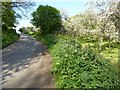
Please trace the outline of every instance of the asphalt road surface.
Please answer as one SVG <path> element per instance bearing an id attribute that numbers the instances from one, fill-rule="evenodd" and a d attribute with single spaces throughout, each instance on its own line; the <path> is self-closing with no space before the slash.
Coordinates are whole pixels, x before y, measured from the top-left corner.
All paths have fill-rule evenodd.
<path id="1" fill-rule="evenodd" d="M 34 39 L 30 36 L 23 34 L 21 34 L 21 36 L 19 40 L 13 44 L 2 50 L 2 88 L 53 88 L 54 86 L 53 80 L 53 76 L 52 76 L 50 71 L 51 69 L 51 57 L 49 53 L 48 54 L 46 49 L 41 43 Z"/>

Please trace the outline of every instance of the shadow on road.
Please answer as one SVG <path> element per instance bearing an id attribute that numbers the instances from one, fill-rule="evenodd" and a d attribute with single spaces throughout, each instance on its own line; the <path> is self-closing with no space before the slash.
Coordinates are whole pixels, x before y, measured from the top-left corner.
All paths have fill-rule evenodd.
<path id="1" fill-rule="evenodd" d="M 32 37 L 22 34 L 19 40 L 13 44 L 4 49 L 3 48 L 2 55 L 2 82 L 3 84 L 7 82 L 7 78 L 9 78 L 13 76 L 13 74 L 16 74 L 14 73 L 21 71 L 19 70 L 23 70 L 27 68 L 33 63 L 35 63 L 39 61 L 41 59 L 33 59 L 36 58 L 38 55 L 42 55 L 46 53 L 47 52 L 46 48 L 34 39 Z"/>

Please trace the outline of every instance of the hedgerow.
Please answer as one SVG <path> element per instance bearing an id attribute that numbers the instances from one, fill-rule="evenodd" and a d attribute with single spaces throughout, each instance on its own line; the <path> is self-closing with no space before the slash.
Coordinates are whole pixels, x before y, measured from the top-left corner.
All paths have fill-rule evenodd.
<path id="1" fill-rule="evenodd" d="M 73 40 L 61 40 L 55 45 L 53 51 L 52 50 L 53 59 L 53 63 L 52 72 L 55 76 L 56 77 L 55 84 L 57 88 L 82 88 L 80 89 L 87 88 L 116 88 L 118 85 L 118 75 L 117 70 L 112 63 L 102 57 L 94 52 L 90 47 L 82 47 L 77 41 Z"/>

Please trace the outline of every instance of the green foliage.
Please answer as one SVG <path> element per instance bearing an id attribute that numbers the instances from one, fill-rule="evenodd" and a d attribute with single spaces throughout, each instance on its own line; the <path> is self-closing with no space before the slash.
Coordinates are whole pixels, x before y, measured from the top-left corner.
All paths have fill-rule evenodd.
<path id="1" fill-rule="evenodd" d="M 32 31 L 32 27 L 21 27 L 19 31 L 25 34 L 28 34 L 33 35 L 30 33 L 34 33 Z"/>
<path id="2" fill-rule="evenodd" d="M 2 25 L 6 25 L 8 27 L 14 27 L 14 24 L 16 20 L 15 13 L 12 6 L 10 2 L 2 2 Z M 4 28 L 3 30 L 5 30 Z"/>
<path id="3" fill-rule="evenodd" d="M 63 23 L 63 31 L 67 31 L 66 36 L 63 36 L 58 39 L 59 38 L 54 35 L 48 34 L 45 33 L 50 33 L 54 31 L 52 30 L 57 30 L 56 28 L 52 26 L 52 22 L 49 22 L 55 19 L 51 19 L 47 16 L 52 14 L 48 12 L 52 10 L 48 10 L 46 9 L 50 6 L 39 6 L 37 10 L 33 13 L 33 17 L 32 22 L 35 26 L 40 27 L 42 31 L 42 35 L 39 36 L 39 33 L 37 38 L 48 46 L 53 57 L 53 64 L 52 71 L 55 76 L 55 84 L 57 88 L 82 88 L 80 89 L 87 88 L 107 88 L 116 89 L 118 86 L 118 73 L 117 64 L 116 66 L 111 62 L 113 59 L 117 61 L 118 57 L 118 55 L 117 51 L 119 47 L 118 39 L 119 25 L 119 14 L 114 10 L 109 11 L 110 6 L 108 10 L 103 10 L 103 12 L 98 14 L 95 13 L 90 11 L 74 16 L 68 19 L 64 22 Z M 90 46 L 88 47 L 85 46 L 89 44 Z M 114 4 L 113 7 L 117 7 Z M 111 11 L 113 12 L 111 15 Z M 112 60 L 108 60 L 108 59 L 112 59 Z M 100 55 L 98 53 L 99 51 Z M 109 49 L 107 48 L 110 47 Z"/>
<path id="4" fill-rule="evenodd" d="M 25 27 L 22 27 L 18 30 L 22 33 L 26 33 L 27 31 L 26 32 Z"/>
<path id="5" fill-rule="evenodd" d="M 16 34 L 15 30 L 11 29 L 12 30 L 3 30 L 2 33 L 2 48 L 4 48 L 13 43 L 19 39 L 19 36 L 20 35 Z"/>
<path id="6" fill-rule="evenodd" d="M 1 21 L 2 25 L 2 48 L 5 48 L 6 47 L 17 40 L 18 40 L 19 36 L 19 35 L 16 34 L 15 30 L 11 29 L 14 27 L 15 27 L 16 18 L 15 13 L 13 9 L 13 5 L 12 7 L 11 2 L 2 2 L 2 11 L 1 9 L 2 17 L 2 23 Z"/>
<path id="7" fill-rule="evenodd" d="M 55 83 L 57 88 L 82 88 L 80 89 L 87 88 L 116 88 L 118 84 L 118 78 L 116 68 L 107 60 L 103 58 L 97 54 L 89 47 L 83 47 L 75 40 L 60 40 L 55 46 L 52 52 L 53 58 L 53 64 L 52 71 L 56 78 L 56 83 Z"/>
<path id="8" fill-rule="evenodd" d="M 36 27 L 40 27 L 42 31 L 43 34 L 48 33 L 52 33 L 57 31 L 58 29 L 59 31 L 62 25 L 61 24 L 61 16 L 59 10 L 58 10 L 55 8 L 51 6 L 45 5 L 47 6 L 40 5 L 35 12 L 32 13 L 33 19 L 31 20 L 32 24 L 36 26 Z"/>
<path id="9" fill-rule="evenodd" d="M 58 41 L 57 37 L 55 35 L 49 34 L 42 34 L 44 35 L 40 35 L 40 36 L 36 38 L 39 40 L 43 42 L 48 48 L 49 49 L 51 49 Z"/>
<path id="10" fill-rule="evenodd" d="M 33 2 L 12 2 L 11 0 L 8 2 L 3 2 L 1 3 L 2 5 L 0 12 L 2 14 L 2 27 L 5 27 L 3 25 L 4 25 L 9 28 L 10 26 L 10 28 L 15 27 L 15 23 L 18 24 L 19 23 L 17 19 L 15 18 L 22 18 L 21 13 L 24 17 L 25 15 L 25 11 L 28 10 L 32 5 L 33 7 L 35 3 Z M 6 30 L 4 28 L 1 30 Z"/>

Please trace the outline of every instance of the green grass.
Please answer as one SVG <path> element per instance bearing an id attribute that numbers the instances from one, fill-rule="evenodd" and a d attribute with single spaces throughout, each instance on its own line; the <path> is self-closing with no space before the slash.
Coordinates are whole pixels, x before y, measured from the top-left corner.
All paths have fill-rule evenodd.
<path id="1" fill-rule="evenodd" d="M 111 48 L 107 48 L 110 46 L 108 46 L 108 42 L 106 41 L 102 42 L 102 50 L 100 52 L 99 51 L 99 44 L 101 43 L 97 42 L 90 42 L 89 40 L 89 42 L 83 39 L 79 39 L 80 44 L 84 47 L 84 46 L 89 45 L 94 48 L 97 53 L 98 53 L 99 52 L 100 54 L 101 56 L 107 59 L 110 59 L 112 61 L 110 62 L 117 63 L 118 63 L 118 51 L 120 44 L 115 44 L 111 45 Z M 39 37 L 39 41 L 40 40 L 46 45 L 47 45 L 49 50 L 52 50 L 52 46 L 54 46 L 57 41 L 59 41 L 58 37 L 59 38 L 66 39 L 73 38 L 68 36 L 64 36 L 58 35 L 60 36 L 48 35 L 50 34 L 46 35 L 43 35 Z"/>
<path id="2" fill-rule="evenodd" d="M 3 31 L 2 34 L 2 48 L 4 48 L 8 46 L 13 43 L 19 39 L 19 35 L 15 33 L 15 30 L 14 32 L 10 30 L 11 31 Z"/>
<path id="3" fill-rule="evenodd" d="M 118 51 L 120 44 L 120 43 L 116 43 L 115 45 L 115 43 L 111 43 L 111 47 L 109 48 L 108 49 L 109 46 L 107 41 L 102 42 L 102 50 L 99 52 L 99 47 L 100 42 L 96 41 L 97 42 L 92 42 L 91 40 L 91 42 L 84 39 L 78 38 L 76 39 L 78 39 L 80 44 L 84 47 L 84 46 L 89 45 L 94 48 L 97 53 L 98 51 L 104 58 L 112 60 L 112 62 L 116 62 L 117 64 L 118 60 Z M 64 35 L 59 35 L 57 36 L 49 34 L 44 34 L 46 35 L 42 35 L 38 37 L 38 40 L 42 41 L 44 44 L 48 46 L 48 49 L 52 50 L 52 48 L 56 43 L 58 41 L 61 39 L 68 39 L 75 38 L 67 35 L 62 36 Z"/>
<path id="4" fill-rule="evenodd" d="M 108 46 L 103 46 L 109 42 L 102 42 L 102 50 L 101 51 L 97 50 L 99 49 L 99 43 L 97 42 L 92 42 L 86 43 L 88 42 L 82 44 L 83 46 L 88 45 L 92 46 L 95 50 L 101 54 L 104 58 L 112 60 L 112 62 L 114 62 L 118 63 L 118 49 L 120 49 L 115 47 L 117 46 L 113 47 L 108 48 Z"/>
<path id="5" fill-rule="evenodd" d="M 109 48 L 108 49 L 109 46 L 107 41 L 102 42 L 102 49 L 103 50 L 99 51 L 100 42 L 96 41 L 97 42 L 92 42 L 91 40 L 91 42 L 84 39 L 78 38 L 76 39 L 78 39 L 80 44 L 84 47 L 84 46 L 89 45 L 94 49 L 94 51 L 98 53 L 103 57 L 107 59 L 111 60 L 111 62 L 117 64 L 118 66 L 118 62 L 119 58 L 118 60 L 119 56 L 118 58 L 118 52 L 120 44 L 120 43 L 111 43 L 111 47 Z M 51 53 L 52 50 L 54 45 L 61 39 L 67 39 L 65 40 L 70 39 L 74 38 L 66 35 L 62 36 L 64 35 L 59 35 L 55 36 L 57 35 L 46 34 L 44 35 L 42 35 L 38 36 L 38 40 L 43 42 L 48 48 Z"/>
<path id="6" fill-rule="evenodd" d="M 60 46 L 59 47 L 60 43 L 59 43 L 62 39 L 65 40 L 73 39 L 73 38 L 79 41 L 79 42 L 82 46 L 83 47 L 87 46 L 85 45 L 90 45 L 90 46 L 95 52 L 100 54 L 101 56 L 107 60 L 109 60 L 112 62 L 110 63 L 114 65 L 112 66 L 116 66 L 112 68 L 116 70 L 114 71 L 118 71 L 118 67 L 120 67 L 118 64 L 118 51 L 120 44 L 120 43 L 111 43 L 110 48 L 108 48 L 109 46 L 107 41 L 102 42 L 102 47 L 100 52 L 99 50 L 100 42 L 96 41 L 97 42 L 93 41 L 95 42 L 91 41 L 88 41 L 84 39 L 78 38 L 77 39 L 73 37 L 65 35 L 64 36 L 62 35 L 58 35 L 44 34 L 46 35 L 42 35 L 38 36 L 38 40 L 41 41 L 48 47 L 49 51 L 52 55 L 52 57 L 57 53 L 53 53 L 54 50 L 57 50 Z M 61 74 L 57 73 L 59 74 L 54 74 L 55 76 L 55 82 L 60 82 L 58 81 L 62 79 L 58 76 Z M 63 54 L 63 55 L 60 59 L 61 62 L 61 58 L 66 54 Z M 62 49 L 58 50 L 59 51 Z M 54 62 L 53 65 L 54 67 Z M 64 83 L 63 81 L 62 83 Z M 58 60 L 59 62 L 59 59 Z M 68 65 L 68 62 L 67 63 Z M 63 67 L 63 64 L 62 65 Z M 59 68 L 58 69 L 59 71 Z M 66 80 L 65 81 L 66 83 Z"/>
<path id="7" fill-rule="evenodd" d="M 92 42 L 89 41 L 89 42 L 86 40 L 79 38 L 78 38 L 80 43 L 83 47 L 87 45 L 89 45 L 95 49 L 95 51 L 100 53 L 104 58 L 112 60 L 112 62 L 114 62 L 118 63 L 118 50 L 120 49 L 119 45 L 120 47 L 120 43 L 112 43 L 111 42 L 110 47 L 109 49 L 109 45 L 107 41 L 104 41 L 100 44 L 102 44 L 101 52 L 100 50 L 99 52 L 100 42 L 97 41 L 95 42 L 90 41 Z"/>
<path id="8" fill-rule="evenodd" d="M 108 59 L 111 59 L 113 63 L 114 62 L 118 63 L 118 48 L 109 48 L 111 49 L 107 48 L 100 53 L 103 57 L 104 57 Z"/>
<path id="9" fill-rule="evenodd" d="M 53 49 L 52 56 L 53 54 L 53 70 L 52 68 L 53 73 L 55 76 L 56 77 L 55 86 L 59 88 L 74 88 L 79 87 L 83 88 L 84 87 L 88 88 L 92 87 L 96 87 L 96 85 L 100 87 L 104 87 L 102 86 L 108 87 L 109 85 L 109 83 L 108 78 L 105 78 L 106 77 L 110 76 L 109 77 L 110 83 L 112 80 L 115 81 L 111 78 L 116 75 L 115 79 L 117 80 L 117 73 L 116 74 L 112 74 L 114 73 L 113 71 L 117 72 L 117 69 L 116 66 L 115 66 L 106 59 L 104 57 L 98 56 L 100 55 L 96 52 L 92 50 L 93 48 L 84 47 L 80 48 L 81 47 L 79 42 L 76 42 L 75 44 L 75 40 L 64 40 L 59 42 L 58 42 Z M 109 74 L 108 71 L 106 70 L 109 70 Z M 104 77 L 104 81 L 103 78 L 103 76 Z M 102 82 L 105 81 L 104 83 Z M 91 41 L 90 43 L 92 43 Z M 112 51 L 111 53 L 113 53 Z M 89 72 L 89 76 L 88 74 Z M 87 74 L 87 78 L 86 76 Z M 107 71 L 107 74 L 106 72 Z M 91 77 L 91 80 L 90 79 Z M 90 83 L 91 82 L 91 85 Z"/>

